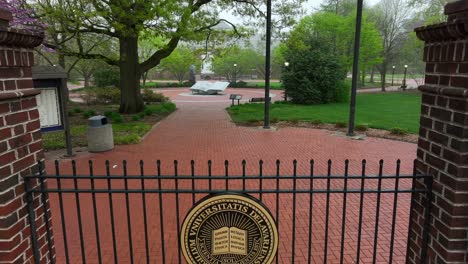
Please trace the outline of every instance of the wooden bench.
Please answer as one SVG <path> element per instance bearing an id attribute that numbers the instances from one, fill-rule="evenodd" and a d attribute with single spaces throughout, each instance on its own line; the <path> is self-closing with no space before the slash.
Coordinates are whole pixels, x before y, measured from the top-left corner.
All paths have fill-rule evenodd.
<path id="1" fill-rule="evenodd" d="M 265 102 L 265 98 L 263 97 L 259 97 L 255 98 L 251 98 L 249 101 L 251 103 L 261 102 Z M 269 99 L 270 103 L 271 101 L 271 96 Z"/>

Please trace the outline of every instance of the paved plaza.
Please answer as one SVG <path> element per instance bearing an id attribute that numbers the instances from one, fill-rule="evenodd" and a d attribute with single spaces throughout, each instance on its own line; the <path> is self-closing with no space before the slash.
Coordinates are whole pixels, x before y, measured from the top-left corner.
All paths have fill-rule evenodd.
<path id="1" fill-rule="evenodd" d="M 139 161 L 144 160 L 145 175 L 156 175 L 156 160 L 161 160 L 163 175 L 173 175 L 174 160 L 178 160 L 178 175 L 190 175 L 190 160 L 195 160 L 195 175 L 204 175 L 208 173 L 207 160 L 213 160 L 213 175 L 225 175 L 224 161 L 229 159 L 229 175 L 238 175 L 242 173 L 241 161 L 247 160 L 246 175 L 259 175 L 258 162 L 264 160 L 263 175 L 276 175 L 276 159 L 281 160 L 281 175 L 292 175 L 292 160 L 298 160 L 298 175 L 310 174 L 310 160 L 315 159 L 315 175 L 327 175 L 327 160 L 333 160 L 332 175 L 343 175 L 345 159 L 350 159 L 350 174 L 358 176 L 361 172 L 361 160 L 367 159 L 367 175 L 377 175 L 379 159 L 385 159 L 384 175 L 394 175 L 396 160 L 402 159 L 402 174 L 411 174 L 417 146 L 413 144 L 377 138 L 368 138 L 364 140 L 353 140 L 336 134 L 332 131 L 303 128 L 282 128 L 278 130 L 265 130 L 253 127 L 239 127 L 234 124 L 224 109 L 230 105 L 229 94 L 243 94 L 243 102 L 253 97 L 263 97 L 263 90 L 249 89 L 227 89 L 225 94 L 208 96 L 192 95 L 188 89 L 165 89 L 161 91 L 177 104 L 178 110 L 161 122 L 138 145 L 118 146 L 111 152 L 95 154 L 79 154 L 76 159 L 78 174 L 88 174 L 88 160 L 93 160 L 95 167 L 94 172 L 97 176 L 105 174 L 104 161 L 110 160 L 110 174 L 122 175 L 122 160 L 128 160 L 128 175 L 140 175 Z M 280 238 L 279 263 L 291 263 L 292 215 L 292 194 L 285 194 L 280 198 L 279 219 Z M 69 256 L 72 263 L 81 262 L 81 251 L 77 221 L 76 202 L 74 194 L 64 194 L 63 198 Z M 296 263 L 307 263 L 308 245 L 309 194 L 299 194 L 297 198 L 296 253 Z M 335 263 L 339 259 L 342 216 L 343 194 L 332 194 L 330 206 L 330 224 L 328 262 Z M 96 194 L 103 264 L 114 261 L 109 212 L 109 203 L 107 194 Z M 130 262 L 125 200 L 124 194 L 117 194 L 113 196 L 118 254 L 120 263 Z M 313 209 L 312 263 L 323 263 L 323 253 L 325 210 L 325 194 L 315 194 Z M 88 263 L 97 263 L 96 234 L 93 222 L 92 198 L 90 194 L 80 194 L 86 257 Z M 156 194 L 147 194 L 148 225 L 151 263 L 161 263 L 161 252 L 158 198 Z M 177 228 L 175 224 L 175 195 L 168 195 L 164 202 L 165 250 L 167 263 L 177 263 Z M 143 263 L 145 254 L 144 244 L 141 194 L 131 194 L 130 199 L 133 247 L 135 263 Z M 361 252 L 361 260 L 365 263 L 372 262 L 375 220 L 375 194 L 367 194 L 365 202 Z M 382 198 L 377 263 L 388 263 L 393 194 L 384 194 Z M 355 256 L 359 202 L 359 194 L 351 194 L 347 196 L 348 206 L 346 225 L 345 263 L 352 263 Z M 402 194 L 399 200 L 394 256 L 395 263 L 401 263 L 405 257 L 410 195 Z M 58 195 L 51 193 L 50 198 L 55 243 L 58 263 L 63 263 L 65 256 Z M 191 194 L 179 195 L 181 218 L 192 206 Z M 275 216 L 275 193 L 263 196 L 263 201 Z M 70 161 L 63 160 L 60 167 L 62 174 L 71 174 Z M 47 161 L 48 174 L 54 174 L 53 161 Z M 282 91 L 272 91 L 274 101 L 280 99 Z M 106 182 L 96 181 L 96 188 L 107 188 Z M 206 189 L 207 181 L 199 181 L 196 187 Z M 264 181 L 264 188 L 274 188 L 274 182 Z M 140 182 L 130 182 L 129 188 L 140 188 Z M 64 181 L 62 188 L 74 186 L 72 181 Z M 291 182 L 283 181 L 281 188 L 291 188 Z M 258 188 L 258 182 L 250 181 L 247 187 Z M 308 182 L 298 181 L 298 186 L 306 189 Z M 350 188 L 358 188 L 360 182 L 350 182 Z M 239 182 L 232 181 L 231 189 L 239 188 Z M 383 188 L 393 188 L 393 183 L 385 182 Z M 181 181 L 180 188 L 189 187 L 189 183 Z M 402 181 L 401 185 L 408 188 L 411 182 Z M 342 188 L 342 182 L 336 182 L 333 187 Z M 317 188 L 323 188 L 324 182 L 317 182 Z M 115 186 L 123 187 L 122 182 L 115 182 Z M 197 194 L 196 199 L 202 198 L 204 194 Z M 51 188 L 56 186 L 56 182 L 50 182 Z M 221 182 L 214 185 L 220 187 L 225 185 Z M 369 187 L 375 187 L 375 183 L 369 182 Z M 80 183 L 83 188 L 90 183 Z M 150 183 L 147 188 L 156 187 Z"/>

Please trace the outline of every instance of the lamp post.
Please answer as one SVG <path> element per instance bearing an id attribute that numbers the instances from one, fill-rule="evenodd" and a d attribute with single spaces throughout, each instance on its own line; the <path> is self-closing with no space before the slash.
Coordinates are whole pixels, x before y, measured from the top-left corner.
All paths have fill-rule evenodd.
<path id="1" fill-rule="evenodd" d="M 391 67 L 393 68 L 392 73 L 392 86 L 394 86 L 394 78 L 395 70 L 396 66 Z"/>
<path id="2" fill-rule="evenodd" d="M 355 122 L 356 104 L 357 90 L 359 74 L 359 58 L 361 39 L 361 28 L 362 22 L 363 4 L 363 0 L 357 0 L 358 5 L 357 6 L 356 27 L 355 34 L 353 64 L 352 85 L 350 105 L 349 119 L 349 123 L 347 135 L 350 136 L 354 136 Z"/>
<path id="3" fill-rule="evenodd" d="M 264 129 L 270 129 L 270 89 L 271 67 L 271 39 L 272 33 L 271 35 L 272 23 L 272 0 L 266 0 L 267 7 L 266 22 L 266 35 L 265 66 L 265 94 L 264 117 Z"/>
<path id="4" fill-rule="evenodd" d="M 401 87 L 404 91 L 407 87 L 406 82 L 407 73 L 408 65 L 403 66 L 405 67 L 404 74 L 404 75 L 403 83 Z"/>
<path id="5" fill-rule="evenodd" d="M 232 65 L 234 66 L 234 86 L 237 82 L 237 64 Z"/>
<path id="6" fill-rule="evenodd" d="M 287 91 L 285 87 L 284 92 L 284 100 L 286 103 L 288 99 L 287 95 Z M 285 62 L 284 65 L 286 69 L 288 68 L 290 64 L 289 62 Z"/>

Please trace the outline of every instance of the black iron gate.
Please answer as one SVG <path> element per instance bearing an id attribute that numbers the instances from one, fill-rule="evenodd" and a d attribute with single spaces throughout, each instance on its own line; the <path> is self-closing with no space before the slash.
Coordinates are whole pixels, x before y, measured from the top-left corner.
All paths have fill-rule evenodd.
<path id="1" fill-rule="evenodd" d="M 195 175 L 195 163 L 191 161 L 190 176 L 180 176 L 178 162 L 173 163 L 174 174 L 169 176 L 161 175 L 161 161 L 154 163 L 156 175 L 146 175 L 144 171 L 145 165 L 141 160 L 138 175 L 127 175 L 127 161 L 122 162 L 122 175 L 111 175 L 111 165 L 107 160 L 102 175 L 95 175 L 93 163 L 89 162 L 86 175 L 78 175 L 76 163 L 71 162 L 71 175 L 61 175 L 59 161 L 55 161 L 55 173 L 43 174 L 25 177 L 25 181 L 34 255 L 38 264 L 40 256 L 39 239 L 46 239 L 49 252 L 56 252 L 55 262 L 61 263 L 185 263 L 180 249 L 179 238 L 181 222 L 190 208 L 205 195 L 227 192 L 252 195 L 264 203 L 270 210 L 275 218 L 279 234 L 279 248 L 275 263 L 374 263 L 378 262 L 403 263 L 406 257 L 410 214 L 414 206 L 412 196 L 418 193 L 426 194 L 425 212 L 430 212 L 432 180 L 431 176 L 414 175 L 400 175 L 400 161 L 397 162 L 394 175 L 386 176 L 383 172 L 384 163 L 380 160 L 378 172 L 375 176 L 367 176 L 365 159 L 360 166 L 360 176 L 349 175 L 349 161 L 345 162 L 343 176 L 331 175 L 332 161 L 328 162 L 326 176 L 315 175 L 315 162 L 310 160 L 308 176 L 297 176 L 297 161 L 292 162 L 292 175 L 280 176 L 280 160 L 275 163 L 276 174 L 272 176 L 263 175 L 263 164 L 260 160 L 257 176 L 247 176 L 246 171 L 246 162 L 242 161 L 241 176 L 229 176 L 229 162 L 224 163 L 224 176 L 212 176 L 212 162 L 208 162 L 208 172 L 206 176 Z M 37 237 L 35 214 L 39 206 L 45 210 L 46 237 Z M 42 204 L 36 205 L 32 203 L 34 195 L 41 195 Z M 38 183 L 36 188 L 29 187 L 33 182 Z M 424 226 L 426 235 L 428 231 L 428 221 Z M 48 226 L 53 223 L 53 235 Z M 423 180 L 423 185 L 415 184 Z"/>

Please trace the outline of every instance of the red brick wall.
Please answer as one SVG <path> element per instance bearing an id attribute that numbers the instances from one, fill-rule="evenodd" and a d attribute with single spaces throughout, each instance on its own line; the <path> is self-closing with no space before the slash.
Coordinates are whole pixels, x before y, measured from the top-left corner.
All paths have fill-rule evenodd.
<path id="1" fill-rule="evenodd" d="M 23 177 L 37 172 L 37 162 L 43 159 L 43 155 L 39 117 L 35 97 L 39 92 L 33 88 L 31 68 L 34 63 L 32 48 L 40 44 L 43 38 L 42 34 L 0 27 L 0 257 L 0 263 L 33 263 L 32 244 L 26 202 L 25 190 Z M 38 245 L 42 253 L 40 262 L 49 262 L 48 249 L 45 237 L 46 233 L 43 208 L 40 202 L 40 196 L 34 196 L 34 202 L 38 241 Z M 0 20 L 4 24 L 12 17 L 3 10 L 0 14 Z"/>
<path id="2" fill-rule="evenodd" d="M 424 60 L 426 64 L 426 84 L 419 89 L 423 92 L 420 135 L 418 146 L 418 161 L 417 168 L 420 173 L 432 175 L 434 179 L 431 216 L 429 220 L 428 255 L 425 263 L 468 263 L 468 29 L 468 21 L 464 19 L 468 13 L 468 1 L 462 1 L 447 5 L 446 12 L 449 16 L 450 22 L 416 29 L 419 38 L 425 41 Z M 409 257 L 410 263 L 421 263 L 422 249 L 425 245 L 423 238 L 423 226 L 426 220 L 424 209 L 428 197 L 422 195 L 415 195 L 415 208 L 412 219 L 412 229 L 410 233 L 410 248 Z"/>

